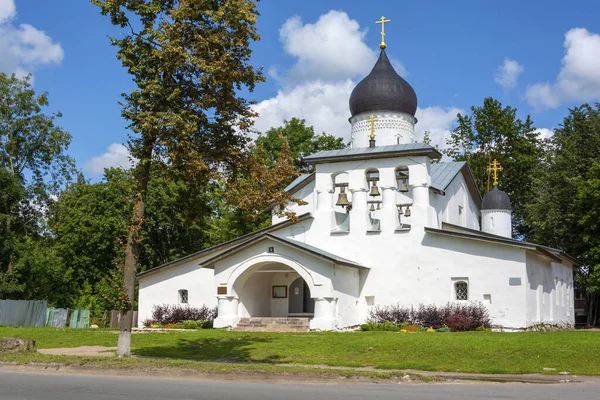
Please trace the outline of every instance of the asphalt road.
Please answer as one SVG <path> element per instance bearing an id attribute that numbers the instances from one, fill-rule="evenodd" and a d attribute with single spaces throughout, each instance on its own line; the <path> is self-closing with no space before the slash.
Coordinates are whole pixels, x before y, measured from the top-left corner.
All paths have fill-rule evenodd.
<path id="1" fill-rule="evenodd" d="M 363 385 L 355 384 L 340 385 L 336 384 L 323 385 L 311 384 L 268 384 L 161 379 L 129 377 L 119 377 L 0 372 L 0 400 L 15 399 L 37 400 L 106 399 L 125 399 L 156 400 L 175 399 L 256 400 L 318 400 L 322 399 L 335 400 L 375 399 L 379 400 L 398 399 L 514 399 L 546 400 L 555 399 L 599 399 L 600 385 L 583 383 L 561 384 L 525 384 L 509 383 L 501 384 L 487 383 L 479 384 L 463 383 L 378 385 L 374 384 Z"/>

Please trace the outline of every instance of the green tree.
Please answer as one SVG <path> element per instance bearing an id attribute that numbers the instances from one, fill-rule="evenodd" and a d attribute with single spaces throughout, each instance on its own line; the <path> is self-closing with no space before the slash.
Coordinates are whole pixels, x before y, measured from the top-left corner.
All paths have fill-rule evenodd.
<path id="1" fill-rule="evenodd" d="M 283 146 L 283 139 L 287 140 L 291 157 L 293 158 L 298 172 L 304 173 L 310 171 L 310 167 L 302 161 L 303 157 L 320 151 L 341 149 L 345 147 L 342 138 L 329 135 L 324 132 L 319 135 L 315 135 L 313 126 L 306 126 L 305 119 L 294 118 L 284 121 L 283 127 L 276 127 L 270 128 L 266 133 L 260 133 L 256 140 L 256 144 L 261 146 L 264 150 L 266 158 L 273 163 L 277 160 Z"/>
<path id="2" fill-rule="evenodd" d="M 525 222 L 525 208 L 532 200 L 534 196 L 531 183 L 539 170 L 540 160 L 544 153 L 544 148 L 529 116 L 523 121 L 516 117 L 517 110 L 509 106 L 503 107 L 499 101 L 490 97 L 484 99 L 483 105 L 470 107 L 472 115 L 458 115 L 458 124 L 447 141 L 448 148 L 443 152 L 455 161 L 468 161 L 481 193 L 485 194 L 491 187 L 492 181 L 487 168 L 491 160 L 497 159 L 503 167 L 500 179 L 499 187 L 509 195 L 513 211 L 513 231 L 515 236 L 528 235 L 529 229 Z"/>
<path id="3" fill-rule="evenodd" d="M 48 93 L 37 95 L 31 86 L 30 77 L 18 78 L 14 75 L 9 76 L 0 72 L 0 168 L 7 170 L 13 178 L 21 183 L 27 190 L 28 205 L 36 204 L 38 209 L 42 209 L 47 205 L 49 193 L 58 191 L 70 178 L 74 170 L 74 161 L 65 153 L 72 137 L 56 123 L 56 119 L 61 117 L 61 113 L 45 114 L 42 108 L 48 106 Z M 21 217 L 13 212 L 4 215 L 4 230 L 9 238 L 15 239 L 15 221 Z M 11 272 L 13 264 L 13 255 L 10 251 L 5 254 L 7 271 Z M 37 224 L 29 224 L 28 227 L 35 227 Z M 30 206 L 29 211 L 34 211 Z"/>
<path id="4" fill-rule="evenodd" d="M 102 13 L 109 16 L 112 24 L 123 29 L 119 38 L 112 38 L 111 43 L 118 48 L 117 56 L 128 70 L 136 86 L 132 92 L 124 95 L 122 115 L 129 123 L 130 135 L 128 145 L 131 154 L 139 161 L 133 173 L 136 181 L 133 215 L 128 232 L 124 268 L 124 285 L 131 304 L 124 310 L 119 337 L 117 354 L 129 356 L 136 269 L 141 249 L 140 236 L 144 219 L 144 210 L 152 163 L 164 163 L 172 173 L 178 173 L 185 177 L 185 181 L 207 181 L 211 172 L 216 172 L 223 162 L 232 162 L 243 150 L 247 138 L 241 133 L 248 130 L 254 116 L 248 101 L 239 95 L 243 88 L 252 91 L 256 83 L 264 80 L 263 75 L 249 64 L 251 42 L 259 39 L 255 26 L 258 13 L 254 1 L 236 0 L 201 2 L 189 0 L 92 0 Z"/>
<path id="5" fill-rule="evenodd" d="M 531 227 L 530 238 L 535 241 L 559 248 L 576 257 L 584 263 L 578 274 L 578 285 L 586 292 L 589 307 L 588 322 L 593 325 L 598 323 L 600 311 L 600 163 L 597 158 L 600 153 L 600 103 L 593 106 L 585 104 L 572 109 L 552 137 L 547 155 L 541 164 L 543 168 L 537 178 L 533 181 L 534 195 L 527 208 L 527 224 Z"/>

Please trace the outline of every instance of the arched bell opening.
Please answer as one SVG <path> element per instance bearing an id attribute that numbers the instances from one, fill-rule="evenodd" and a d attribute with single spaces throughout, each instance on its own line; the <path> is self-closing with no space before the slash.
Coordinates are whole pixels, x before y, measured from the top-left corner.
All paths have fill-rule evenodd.
<path id="1" fill-rule="evenodd" d="M 410 180 L 409 170 L 408 166 L 401 165 L 395 168 L 396 192 L 396 206 L 398 211 L 397 216 L 397 229 L 401 229 L 410 227 L 411 207 L 413 203 L 409 180 Z"/>
<path id="2" fill-rule="evenodd" d="M 349 213 L 352 208 L 352 195 L 349 189 L 349 174 L 346 172 L 332 174 L 335 204 L 334 211 L 332 215 L 332 232 L 348 232 L 350 228 L 350 217 Z"/>

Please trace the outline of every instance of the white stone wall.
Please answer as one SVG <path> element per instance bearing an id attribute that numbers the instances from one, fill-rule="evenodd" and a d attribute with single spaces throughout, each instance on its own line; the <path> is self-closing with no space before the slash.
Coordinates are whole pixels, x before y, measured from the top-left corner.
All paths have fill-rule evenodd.
<path id="1" fill-rule="evenodd" d="M 432 206 L 434 206 L 439 223 L 431 227 L 441 227 L 441 222 L 444 222 L 476 230 L 480 230 L 479 217 L 479 210 L 474 201 L 469 191 L 462 173 L 459 173 L 446 189 L 444 195 L 432 193 Z M 459 207 L 463 211 L 459 214 Z"/>
<path id="2" fill-rule="evenodd" d="M 511 210 L 498 210 L 481 210 L 482 220 L 482 231 L 484 232 L 501 236 L 508 238 L 512 238 L 512 227 Z"/>
<path id="3" fill-rule="evenodd" d="M 574 325 L 573 271 L 572 265 L 566 262 L 561 264 L 552 262 L 532 252 L 527 253 L 527 326 L 545 323 L 550 324 L 563 323 Z"/>
<path id="4" fill-rule="evenodd" d="M 351 125 L 351 137 L 352 141 L 351 148 L 369 147 L 370 132 L 371 124 L 367 121 L 373 113 L 376 119 L 374 126 L 377 146 L 381 146 L 401 144 L 414 143 L 414 126 L 417 121 L 413 116 L 403 113 L 381 111 L 383 112 L 364 113 L 354 116 L 350 119 Z"/>
<path id="5" fill-rule="evenodd" d="M 177 266 L 163 269 L 154 273 L 139 279 L 138 320 L 138 326 L 143 326 L 143 321 L 147 319 L 151 318 L 154 305 L 169 304 L 174 305 L 179 304 L 179 290 L 184 289 L 188 290 L 188 305 L 191 307 L 199 307 L 206 305 L 211 308 L 217 305 L 216 294 L 214 284 L 213 269 L 204 269 L 199 266 L 197 261 L 190 261 Z"/>

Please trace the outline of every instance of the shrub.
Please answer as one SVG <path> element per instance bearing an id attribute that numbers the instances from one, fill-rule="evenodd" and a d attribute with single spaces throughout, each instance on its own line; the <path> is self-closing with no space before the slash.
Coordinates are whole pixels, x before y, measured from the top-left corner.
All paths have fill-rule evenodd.
<path id="1" fill-rule="evenodd" d="M 143 321 L 143 323 L 144 327 L 149 328 L 154 324 L 156 323 L 156 321 L 152 319 L 147 319 Z"/>
<path id="2" fill-rule="evenodd" d="M 164 305 L 154 305 L 152 315 L 152 319 L 163 324 L 174 324 L 180 322 L 189 320 L 194 321 L 200 320 L 207 321 L 205 320 L 213 321 L 217 316 L 217 308 L 210 308 L 205 305 L 199 308 L 190 307 L 188 306 L 162 304 Z"/>
<path id="3" fill-rule="evenodd" d="M 410 323 L 411 309 L 397 305 L 391 306 L 378 306 L 374 308 L 369 311 L 369 316 L 368 321 L 371 322 L 384 323 L 385 321 L 389 321 L 395 324 L 403 324 Z"/>
<path id="4" fill-rule="evenodd" d="M 479 302 L 473 302 L 468 304 L 463 304 L 449 303 L 444 306 L 428 305 L 421 304 L 417 309 L 405 307 L 399 305 L 387 306 L 378 306 L 370 310 L 367 322 L 372 322 L 382 324 L 388 321 L 398 326 L 403 330 L 408 324 L 425 326 L 427 328 L 437 329 L 449 327 L 453 330 L 473 330 L 480 326 L 488 329 L 491 325 L 491 321 L 487 309 Z"/>
<path id="5" fill-rule="evenodd" d="M 451 332 L 450 328 L 446 327 L 441 327 L 443 328 L 439 328 L 434 331 L 438 332 Z"/>
<path id="6" fill-rule="evenodd" d="M 168 329 L 176 329 L 181 328 L 176 324 L 172 323 L 168 323 L 163 325 L 163 328 Z"/>
<path id="7" fill-rule="evenodd" d="M 197 322 L 192 320 L 185 320 L 187 321 L 183 321 L 183 328 L 186 329 L 197 329 L 199 326 Z"/>
<path id="8" fill-rule="evenodd" d="M 473 325 L 473 319 L 471 316 L 458 313 L 452 313 L 448 318 L 446 322 L 448 327 L 453 331 L 465 331 L 474 330 L 475 328 Z"/>
<path id="9" fill-rule="evenodd" d="M 400 330 L 399 326 L 395 324 L 390 321 L 386 321 L 382 323 L 374 322 L 369 322 L 365 324 L 361 325 L 361 330 L 364 331 L 398 331 Z"/>
<path id="10" fill-rule="evenodd" d="M 213 327 L 213 321 L 211 320 L 200 320 L 196 321 L 198 328 L 205 329 L 212 329 Z"/>
<path id="11" fill-rule="evenodd" d="M 404 328 L 405 331 L 406 329 L 406 332 L 418 332 L 422 329 L 421 328 L 419 325 L 409 324 L 411 325 L 406 325 Z"/>

